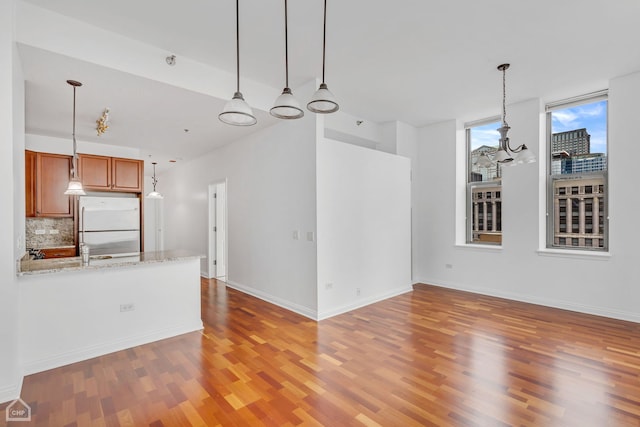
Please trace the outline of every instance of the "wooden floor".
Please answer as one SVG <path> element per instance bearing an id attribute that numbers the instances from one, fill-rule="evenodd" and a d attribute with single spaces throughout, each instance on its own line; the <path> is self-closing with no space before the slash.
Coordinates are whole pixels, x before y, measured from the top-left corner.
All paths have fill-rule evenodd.
<path id="1" fill-rule="evenodd" d="M 74 426 L 289 426 L 298 425 L 355 426 L 640 426 L 640 325 L 422 285 L 409 293 L 318 323 L 228 288 L 218 282 L 202 280 L 203 330 L 26 377 L 22 397 L 33 409 L 32 423 L 11 423 L 11 425 Z"/>

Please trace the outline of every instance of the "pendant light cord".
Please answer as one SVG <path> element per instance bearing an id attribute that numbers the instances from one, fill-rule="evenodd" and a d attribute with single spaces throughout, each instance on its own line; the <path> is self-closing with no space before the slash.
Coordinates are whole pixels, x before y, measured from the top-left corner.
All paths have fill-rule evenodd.
<path id="1" fill-rule="evenodd" d="M 502 71 L 503 73 L 503 98 L 502 102 L 503 110 L 502 118 L 503 126 L 507 126 L 506 119 L 506 67 L 503 67 Z"/>
<path id="2" fill-rule="evenodd" d="M 236 0 L 236 62 L 237 68 L 236 66 L 237 74 L 237 92 L 240 92 L 240 88 L 239 84 L 240 74 L 239 67 L 240 69 L 239 50 L 239 0 Z"/>
<path id="3" fill-rule="evenodd" d="M 152 181 L 153 187 L 153 192 L 156 192 L 156 186 L 157 182 L 156 173 L 156 162 L 153 162 L 153 177 Z"/>
<path id="4" fill-rule="evenodd" d="M 77 148 L 75 131 L 76 129 L 76 87 L 74 84 L 73 89 L 73 127 L 72 131 L 73 147 L 73 172 L 72 174 L 74 179 L 77 178 Z"/>
<path id="5" fill-rule="evenodd" d="M 287 11 L 288 9 L 287 4 L 287 0 L 285 0 L 285 60 L 286 82 L 285 87 L 287 88 L 289 87 L 288 72 L 288 16 Z"/>
<path id="6" fill-rule="evenodd" d="M 325 55 L 326 47 L 326 25 L 327 9 L 326 11 L 327 0 L 324 0 L 324 12 L 323 33 L 323 61 L 322 72 L 322 83 L 325 83 L 325 65 L 326 53 Z"/>

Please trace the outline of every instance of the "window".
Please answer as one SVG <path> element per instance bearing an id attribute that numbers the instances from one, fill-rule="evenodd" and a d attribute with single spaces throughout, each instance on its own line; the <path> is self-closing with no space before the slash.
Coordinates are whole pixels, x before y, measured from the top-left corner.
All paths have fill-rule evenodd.
<path id="1" fill-rule="evenodd" d="M 608 205 L 607 182 L 608 165 L 607 158 L 607 106 L 606 91 L 555 103 L 547 106 L 548 149 L 549 154 L 548 163 L 547 247 L 587 250 L 608 250 L 608 226 L 606 222 Z"/>
<path id="2" fill-rule="evenodd" d="M 501 192 L 500 165 L 492 160 L 498 148 L 500 136 L 497 129 L 502 125 L 497 117 L 466 126 L 467 150 L 467 168 L 468 172 L 467 185 L 467 243 L 494 245 L 499 245 L 502 241 L 502 228 L 501 215 L 502 211 L 501 198 Z"/>

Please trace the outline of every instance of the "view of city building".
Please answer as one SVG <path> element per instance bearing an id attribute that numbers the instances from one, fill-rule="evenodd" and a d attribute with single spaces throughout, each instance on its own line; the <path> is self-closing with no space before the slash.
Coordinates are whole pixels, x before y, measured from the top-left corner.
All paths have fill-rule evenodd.
<path id="1" fill-rule="evenodd" d="M 607 170 L 607 153 L 591 153 L 591 136 L 585 127 L 562 132 L 552 133 L 551 138 L 551 165 L 553 204 L 553 235 L 551 245 L 555 247 L 576 248 L 592 248 L 599 249 L 605 247 L 605 209 L 606 203 L 605 178 L 602 172 Z M 468 242 L 486 244 L 500 244 L 502 240 L 502 208 L 500 166 L 493 159 L 497 151 L 497 140 L 495 146 L 484 143 L 474 142 L 472 133 L 470 134 L 468 190 L 470 217 Z"/>
<path id="2" fill-rule="evenodd" d="M 554 153 L 565 152 L 570 156 L 581 154 L 590 154 L 590 139 L 591 137 L 587 132 L 586 128 L 585 128 L 562 132 L 552 134 L 551 145 L 551 152 Z"/>
<path id="3" fill-rule="evenodd" d="M 502 210 L 501 187 L 499 182 L 494 185 L 473 186 L 471 192 L 472 196 L 472 242 L 477 243 L 487 243 L 500 244 L 502 241 L 502 227 L 501 216 Z"/>
<path id="4" fill-rule="evenodd" d="M 470 191 L 470 232 L 468 239 L 471 243 L 492 244 L 502 244 L 502 223 L 501 219 L 502 207 L 500 172 L 500 166 L 493 160 L 498 148 L 496 135 L 496 146 L 483 145 L 471 150 L 470 155 L 471 168 L 469 173 Z M 499 127 L 497 124 L 492 126 Z"/>
<path id="5" fill-rule="evenodd" d="M 607 167 L 606 153 L 591 153 L 590 136 L 585 128 L 551 134 L 551 174 L 553 178 L 553 246 L 558 247 L 587 248 L 603 248 L 605 244 L 604 236 L 605 230 L 605 206 L 606 196 L 604 175 L 592 173 L 605 171 Z"/>

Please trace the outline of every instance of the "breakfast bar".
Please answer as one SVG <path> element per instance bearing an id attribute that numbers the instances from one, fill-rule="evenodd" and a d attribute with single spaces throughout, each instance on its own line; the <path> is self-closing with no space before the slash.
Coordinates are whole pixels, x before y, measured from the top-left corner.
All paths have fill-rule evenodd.
<path id="1" fill-rule="evenodd" d="M 20 335 L 26 338 L 21 343 L 25 374 L 38 372 L 158 340 L 202 329 L 200 305 L 200 255 L 186 251 L 142 252 L 134 256 L 113 257 L 97 256 L 90 258 L 88 265 L 83 265 L 81 257 L 45 259 L 22 259 L 17 274 L 21 290 L 20 307 Z"/>

